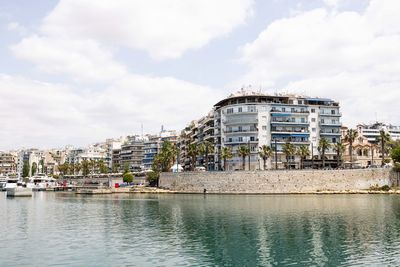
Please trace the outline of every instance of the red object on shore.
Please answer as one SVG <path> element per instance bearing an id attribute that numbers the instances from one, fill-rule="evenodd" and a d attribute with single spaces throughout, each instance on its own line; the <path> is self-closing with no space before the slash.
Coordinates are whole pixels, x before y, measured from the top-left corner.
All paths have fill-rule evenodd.
<path id="1" fill-rule="evenodd" d="M 119 183 L 115 183 L 115 188 L 119 188 Z"/>

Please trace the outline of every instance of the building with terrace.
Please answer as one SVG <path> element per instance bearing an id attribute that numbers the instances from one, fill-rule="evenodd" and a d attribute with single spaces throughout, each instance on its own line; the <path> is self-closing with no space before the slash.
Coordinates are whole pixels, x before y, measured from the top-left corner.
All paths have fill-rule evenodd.
<path id="1" fill-rule="evenodd" d="M 221 152 L 223 147 L 230 147 L 234 158 L 227 160 L 227 170 L 235 170 L 242 169 L 242 159 L 238 153 L 239 146 L 248 146 L 250 154 L 246 159 L 246 170 L 253 170 L 262 169 L 263 165 L 259 155 L 259 148 L 264 145 L 269 146 L 274 150 L 274 155 L 267 164 L 267 168 L 284 168 L 287 160 L 283 152 L 283 147 L 288 141 L 296 147 L 303 145 L 309 147 L 310 153 L 317 164 L 319 156 L 318 145 L 322 137 L 326 138 L 330 143 L 337 143 L 341 137 L 341 116 L 339 103 L 331 99 L 325 98 L 315 98 L 288 94 L 284 95 L 279 94 L 273 95 L 264 94 L 260 92 L 250 92 L 242 90 L 216 103 L 207 119 L 203 118 L 194 122 L 188 127 L 189 132 L 185 139 L 185 147 L 190 143 L 201 144 L 206 137 L 214 143 L 214 152 L 209 160 L 213 169 L 218 170 L 222 169 L 223 163 Z M 329 166 L 336 164 L 336 154 L 332 149 L 328 149 L 324 155 Z M 300 158 L 293 154 L 291 162 L 295 167 L 299 166 Z"/>

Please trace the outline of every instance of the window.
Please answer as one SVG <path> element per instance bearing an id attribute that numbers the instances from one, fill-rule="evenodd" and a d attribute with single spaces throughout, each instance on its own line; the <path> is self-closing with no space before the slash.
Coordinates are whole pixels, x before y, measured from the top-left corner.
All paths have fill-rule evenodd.
<path id="1" fill-rule="evenodd" d="M 243 137 L 238 137 L 238 141 L 241 142 L 243 142 Z"/>
<path id="2" fill-rule="evenodd" d="M 316 122 L 316 119 L 314 118 L 311 119 L 312 122 Z"/>
<path id="3" fill-rule="evenodd" d="M 250 139 L 250 141 L 255 141 L 255 137 L 253 136 L 251 136 Z"/>
<path id="4" fill-rule="evenodd" d="M 228 138 L 228 142 L 232 142 L 232 138 Z"/>
<path id="5" fill-rule="evenodd" d="M 312 128 L 312 132 L 316 132 L 316 128 Z"/>
<path id="6" fill-rule="evenodd" d="M 242 132 L 242 126 L 239 126 L 238 129 L 239 132 Z"/>
<path id="7" fill-rule="evenodd" d="M 302 100 L 298 100 L 298 104 L 301 105 L 303 104 L 303 101 Z"/>
<path id="8" fill-rule="evenodd" d="M 227 110 L 227 114 L 229 114 L 233 113 L 233 108 L 228 108 Z"/>
<path id="9" fill-rule="evenodd" d="M 295 112 L 295 108 L 291 108 L 291 112 L 294 113 Z"/>
<path id="10" fill-rule="evenodd" d="M 306 123 L 305 118 L 301 118 L 301 123 L 305 123 L 305 121 Z"/>
<path id="11" fill-rule="evenodd" d="M 336 138 L 332 138 L 332 143 L 336 143 Z"/>
<path id="12" fill-rule="evenodd" d="M 286 111 L 285 107 L 282 107 L 282 112 L 285 112 Z"/>
<path id="13" fill-rule="evenodd" d="M 325 123 L 324 119 L 321 119 L 321 123 Z"/>
<path id="14" fill-rule="evenodd" d="M 238 112 L 242 112 L 242 107 L 239 107 L 238 110 Z"/>
<path id="15" fill-rule="evenodd" d="M 335 115 L 335 110 L 331 110 L 331 114 L 334 115 Z"/>
<path id="16" fill-rule="evenodd" d="M 262 130 L 267 130 L 267 126 L 262 126 Z"/>
<path id="17" fill-rule="evenodd" d="M 332 124 L 336 124 L 336 121 L 333 119 L 331 120 Z"/>
<path id="18" fill-rule="evenodd" d="M 311 113 L 315 113 L 315 109 L 311 109 Z"/>

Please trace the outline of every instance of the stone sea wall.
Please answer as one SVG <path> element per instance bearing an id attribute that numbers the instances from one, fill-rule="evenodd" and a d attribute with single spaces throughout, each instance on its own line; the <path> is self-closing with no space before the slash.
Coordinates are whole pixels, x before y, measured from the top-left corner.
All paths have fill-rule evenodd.
<path id="1" fill-rule="evenodd" d="M 357 169 L 353 170 L 313 170 L 269 171 L 246 171 L 224 172 L 193 172 L 171 173 L 161 173 L 160 178 L 159 187 L 179 192 L 196 193 L 201 193 L 206 189 L 207 193 L 225 193 L 270 194 L 293 193 L 313 193 L 325 191 L 349 191 L 364 190 L 376 185 L 380 187 L 386 185 L 391 186 L 398 183 L 397 175 L 389 169 Z"/>

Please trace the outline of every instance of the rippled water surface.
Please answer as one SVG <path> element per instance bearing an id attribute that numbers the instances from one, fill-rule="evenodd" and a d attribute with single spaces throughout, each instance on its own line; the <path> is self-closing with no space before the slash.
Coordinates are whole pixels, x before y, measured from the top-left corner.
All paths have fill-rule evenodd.
<path id="1" fill-rule="evenodd" d="M 4 193 L 0 193 L 0 266 L 195 266 L 311 266 L 387 265 L 400 266 L 400 197 L 387 195 L 351 195 L 255 196 L 179 195 L 117 195 L 81 196 L 70 193 L 54 193 L 38 192 L 31 198 L 6 198 Z"/>

